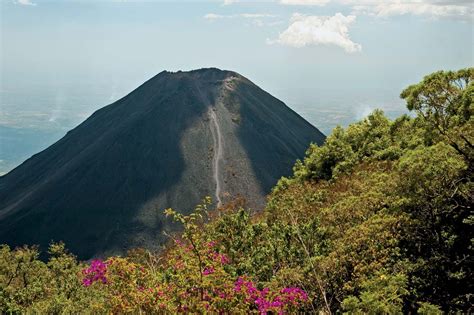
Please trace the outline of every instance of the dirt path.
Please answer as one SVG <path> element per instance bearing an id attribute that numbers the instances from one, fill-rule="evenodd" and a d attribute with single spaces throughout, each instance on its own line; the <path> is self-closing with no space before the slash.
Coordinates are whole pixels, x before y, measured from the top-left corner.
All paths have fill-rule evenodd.
<path id="1" fill-rule="evenodd" d="M 220 163 L 223 157 L 223 141 L 215 110 L 215 108 L 210 107 L 210 118 L 212 122 L 213 128 L 211 126 L 211 131 L 213 136 L 214 142 L 214 151 L 213 162 L 213 175 L 216 185 L 215 194 L 217 203 L 217 207 L 220 207 L 222 204 L 220 197 L 221 193 L 220 170 Z"/>

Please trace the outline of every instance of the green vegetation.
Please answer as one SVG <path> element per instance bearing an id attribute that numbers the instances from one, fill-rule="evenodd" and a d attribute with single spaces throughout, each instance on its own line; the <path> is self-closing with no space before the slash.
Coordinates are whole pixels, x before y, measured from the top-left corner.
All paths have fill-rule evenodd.
<path id="1" fill-rule="evenodd" d="M 49 262 L 40 262 L 36 248 L 25 247 L 12 250 L 6 246 L 0 248 L 0 308 L 6 313 L 29 312 L 52 313 L 88 311 L 94 313 L 121 312 L 286 312 L 398 314 L 403 313 L 437 314 L 441 313 L 472 312 L 474 290 L 472 282 L 473 277 L 474 215 L 472 211 L 474 192 L 473 176 L 474 160 L 474 68 L 452 72 L 438 72 L 425 77 L 423 81 L 406 89 L 401 94 L 415 117 L 403 116 L 391 122 L 379 110 L 345 129 L 337 127 L 322 146 L 311 145 L 304 160 L 296 163 L 293 177 L 282 178 L 273 190 L 264 211 L 253 216 L 239 200 L 217 211 L 208 211 L 209 199 L 187 217 L 169 208 L 165 213 L 184 226 L 181 236 L 172 236 L 169 246 L 159 255 L 136 249 L 126 257 L 112 257 L 87 266 L 66 252 L 62 244 L 51 244 Z"/>

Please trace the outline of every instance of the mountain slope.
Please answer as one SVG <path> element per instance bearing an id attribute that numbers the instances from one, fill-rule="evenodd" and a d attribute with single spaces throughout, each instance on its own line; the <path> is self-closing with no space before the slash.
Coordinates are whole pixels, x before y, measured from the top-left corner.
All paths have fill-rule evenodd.
<path id="1" fill-rule="evenodd" d="M 322 143 L 324 136 L 284 104 L 236 73 L 211 68 L 187 72 L 162 72 L 120 100 L 99 110 L 60 140 L 45 150 L 35 155 L 0 179 L 0 242 L 15 245 L 27 243 L 46 245 L 52 240 L 63 240 L 79 257 L 86 258 L 99 254 L 123 252 L 127 248 L 140 246 L 151 247 L 160 245 L 163 229 L 170 223 L 163 218 L 162 210 L 168 206 L 188 212 L 207 194 L 220 204 L 237 195 L 243 195 L 252 207 L 257 208 L 263 205 L 265 195 L 281 176 L 289 173 L 295 159 L 302 157 L 310 142 Z"/>

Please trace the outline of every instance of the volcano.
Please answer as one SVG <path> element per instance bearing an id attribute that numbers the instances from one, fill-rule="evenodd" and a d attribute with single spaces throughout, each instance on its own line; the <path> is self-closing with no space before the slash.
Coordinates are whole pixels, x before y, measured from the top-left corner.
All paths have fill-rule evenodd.
<path id="1" fill-rule="evenodd" d="M 296 159 L 302 158 L 311 141 L 320 144 L 324 141 L 324 135 L 283 103 L 235 72 L 210 68 L 184 72 L 161 72 L 121 99 L 98 110 L 57 142 L 0 178 L 0 242 L 15 246 L 25 244 L 39 244 L 43 249 L 52 241 L 64 241 L 69 249 L 83 259 L 96 256 L 121 253 L 133 247 L 158 248 L 165 240 L 162 230 L 175 228 L 163 215 L 163 209 L 170 207 L 187 214 L 206 196 L 210 196 L 217 207 L 239 196 L 244 197 L 251 208 L 257 210 L 263 207 L 266 195 L 281 176 L 289 175 Z"/>

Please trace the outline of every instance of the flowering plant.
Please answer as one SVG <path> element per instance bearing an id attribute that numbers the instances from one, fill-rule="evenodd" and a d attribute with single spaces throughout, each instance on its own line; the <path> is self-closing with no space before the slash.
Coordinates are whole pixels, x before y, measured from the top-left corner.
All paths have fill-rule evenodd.
<path id="1" fill-rule="evenodd" d="M 166 210 L 166 214 L 184 225 L 184 230 L 181 238 L 175 238 L 166 251 L 160 262 L 149 260 L 138 262 L 131 258 L 112 257 L 105 261 L 96 259 L 82 271 L 83 277 L 82 282 L 85 287 L 99 288 L 106 293 L 106 309 L 119 313 L 124 312 L 204 312 L 216 313 L 229 312 L 251 312 L 265 314 L 269 312 L 281 314 L 294 310 L 307 302 L 308 298 L 304 291 L 293 286 L 281 289 L 262 287 L 248 276 L 236 274 L 231 260 L 225 252 L 225 247 L 217 240 L 210 240 L 201 226 L 207 218 L 207 205 L 211 202 L 207 198 L 203 205 L 198 206 L 194 212 L 187 216 L 170 209 Z"/>

